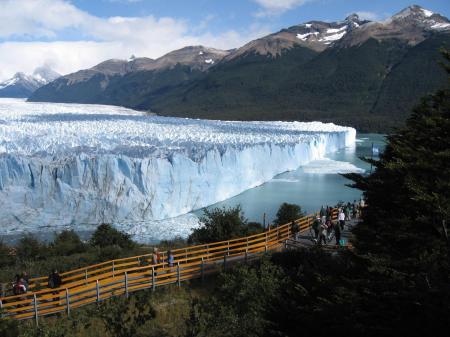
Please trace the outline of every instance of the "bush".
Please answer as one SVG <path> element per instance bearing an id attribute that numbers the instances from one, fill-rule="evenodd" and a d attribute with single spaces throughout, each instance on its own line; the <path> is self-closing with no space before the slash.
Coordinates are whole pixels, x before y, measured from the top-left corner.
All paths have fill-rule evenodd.
<path id="1" fill-rule="evenodd" d="M 211 210 L 205 209 L 203 215 L 200 220 L 203 226 L 194 230 L 192 234 L 188 237 L 188 242 L 196 244 L 208 243 L 227 240 L 247 235 L 251 232 L 253 233 L 262 231 L 261 225 L 257 226 L 254 222 L 250 228 L 242 213 L 241 206 L 239 205 L 228 209 L 222 208 L 215 208 Z"/>
<path id="2" fill-rule="evenodd" d="M 30 235 L 21 238 L 17 246 L 17 257 L 21 260 L 36 260 L 44 258 L 48 254 L 48 250 L 45 245 L 40 243 L 37 239 Z"/>
<path id="3" fill-rule="evenodd" d="M 135 247 L 135 243 L 131 240 L 130 235 L 119 231 L 113 227 L 109 224 L 101 224 L 94 233 L 91 239 L 91 245 L 95 246 L 103 248 L 103 247 L 112 246 L 116 245 L 124 249 L 132 249 Z"/>
<path id="4" fill-rule="evenodd" d="M 279 208 L 276 215 L 276 219 L 274 220 L 274 224 L 277 226 L 283 225 L 289 223 L 302 217 L 305 215 L 302 211 L 300 206 L 295 204 L 283 203 Z"/>
<path id="5" fill-rule="evenodd" d="M 82 242 L 78 235 L 72 230 L 64 230 L 55 237 L 54 241 L 51 246 L 54 254 L 68 256 L 73 254 L 82 253 L 86 251 L 87 249 L 86 245 Z"/>
<path id="6" fill-rule="evenodd" d="M 142 333 L 140 330 L 146 323 L 154 318 L 156 313 L 150 302 L 149 291 L 132 295 L 129 299 L 122 297 L 114 298 L 102 303 L 99 310 L 99 316 L 104 322 L 105 326 L 113 336 L 119 337 L 140 336 L 147 335 Z"/>

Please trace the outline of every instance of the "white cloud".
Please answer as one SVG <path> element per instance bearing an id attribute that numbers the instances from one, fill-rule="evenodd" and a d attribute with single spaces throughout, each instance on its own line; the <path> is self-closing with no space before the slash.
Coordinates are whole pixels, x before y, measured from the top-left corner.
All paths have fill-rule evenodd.
<path id="1" fill-rule="evenodd" d="M 356 13 L 361 19 L 366 20 L 375 21 L 379 21 L 381 20 L 381 16 L 378 14 L 374 12 L 366 11 L 357 11 Z"/>
<path id="2" fill-rule="evenodd" d="M 32 72 L 35 67 L 48 63 L 57 71 L 63 74 L 90 67 L 109 58 L 127 58 L 132 55 L 156 58 L 170 51 L 189 45 L 204 45 L 224 49 L 234 48 L 268 32 L 267 27 L 253 26 L 242 32 L 231 30 L 216 34 L 212 34 L 206 31 L 208 23 L 215 18 L 209 15 L 199 24 L 191 26 L 188 21 L 166 17 L 157 18 L 153 16 L 135 17 L 97 17 L 79 9 L 67 1 L 59 0 L 0 0 L 0 35 L 6 42 L 0 43 L 0 80 L 4 80 L 18 71 Z M 67 34 L 80 37 L 78 41 L 64 41 Z"/>
<path id="3" fill-rule="evenodd" d="M 252 0 L 263 8 L 257 12 L 256 16 L 260 17 L 269 16 L 279 15 L 285 12 L 294 8 L 302 5 L 313 0 Z"/>

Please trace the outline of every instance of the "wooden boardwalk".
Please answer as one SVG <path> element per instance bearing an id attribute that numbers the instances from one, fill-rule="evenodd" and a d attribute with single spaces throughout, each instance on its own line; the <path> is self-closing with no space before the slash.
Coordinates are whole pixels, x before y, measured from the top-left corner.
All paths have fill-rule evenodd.
<path id="1" fill-rule="evenodd" d="M 96 303 L 109 298 L 122 295 L 128 296 L 131 292 L 173 284 L 179 285 L 186 280 L 203 278 L 209 274 L 216 273 L 236 263 L 241 263 L 258 258 L 265 253 L 277 251 L 298 246 L 306 247 L 315 245 L 310 237 L 310 227 L 316 215 L 312 214 L 288 224 L 270 229 L 262 233 L 226 241 L 194 246 L 172 250 L 175 260 L 174 265 L 169 266 L 167 262 L 167 252 L 161 252 L 162 263 L 154 265 L 150 264 L 151 254 L 109 261 L 88 267 L 61 273 L 63 284 L 59 289 L 51 289 L 47 287 L 47 277 L 41 277 L 30 279 L 30 291 L 21 295 L 8 296 L 0 298 L 0 305 L 2 316 L 20 320 L 25 319 L 33 319 L 38 323 L 40 317 L 65 312 L 69 315 L 72 310 L 89 304 Z M 294 226 L 300 229 L 298 240 L 293 240 L 293 232 Z M 349 232 L 347 227 L 342 236 L 348 238 Z M 333 210 L 333 220 L 337 219 L 337 210 Z"/>

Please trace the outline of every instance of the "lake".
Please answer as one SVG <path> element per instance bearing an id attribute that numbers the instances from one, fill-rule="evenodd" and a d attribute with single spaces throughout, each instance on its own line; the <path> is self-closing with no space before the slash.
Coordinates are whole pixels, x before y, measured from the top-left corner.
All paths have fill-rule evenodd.
<path id="1" fill-rule="evenodd" d="M 334 205 L 340 201 L 349 201 L 358 200 L 361 196 L 361 191 L 345 186 L 352 182 L 336 172 L 351 172 L 358 168 L 368 174 L 371 169 L 370 164 L 361 160 L 360 157 L 372 157 L 372 146 L 382 151 L 385 145 L 385 136 L 378 134 L 358 134 L 355 147 L 343 149 L 335 153 L 327 155 L 327 160 L 315 162 L 294 171 L 282 173 L 263 185 L 246 191 L 237 196 L 215 204 L 209 207 L 233 207 L 240 204 L 248 221 L 263 222 L 264 213 L 266 213 L 266 223 L 273 221 L 280 204 L 286 202 L 300 205 L 307 213 L 318 211 L 322 205 Z M 199 210 L 193 213 L 200 216 L 203 212 Z"/>

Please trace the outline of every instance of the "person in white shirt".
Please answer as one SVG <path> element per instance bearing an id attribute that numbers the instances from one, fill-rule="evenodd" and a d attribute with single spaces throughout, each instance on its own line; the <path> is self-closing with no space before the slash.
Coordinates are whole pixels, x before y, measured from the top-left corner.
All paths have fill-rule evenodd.
<path id="1" fill-rule="evenodd" d="M 344 230 L 345 222 L 345 214 L 341 208 L 339 210 L 338 216 L 339 224 L 342 230 Z"/>

